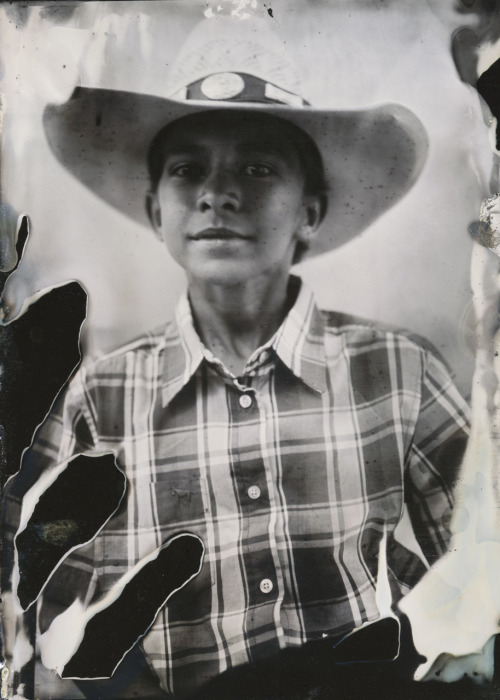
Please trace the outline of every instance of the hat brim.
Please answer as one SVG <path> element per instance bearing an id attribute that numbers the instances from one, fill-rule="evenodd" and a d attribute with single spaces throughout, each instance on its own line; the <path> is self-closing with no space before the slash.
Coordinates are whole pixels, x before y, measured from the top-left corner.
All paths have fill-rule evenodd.
<path id="1" fill-rule="evenodd" d="M 420 174 L 427 155 L 428 143 L 426 132 L 420 120 L 408 109 L 396 104 L 383 105 L 361 110 L 336 111 L 275 105 L 226 102 L 179 102 L 160 97 L 128 92 L 78 87 L 65 105 L 47 105 L 44 114 L 44 126 L 48 142 L 56 158 L 90 190 L 124 214 L 141 224 L 150 227 L 145 206 L 145 196 L 149 186 L 146 157 L 150 143 L 159 130 L 174 120 L 194 113 L 217 109 L 255 110 L 286 119 L 301 128 L 313 138 L 322 154 L 329 189 L 327 214 L 308 254 L 317 255 L 342 245 L 364 230 L 406 194 Z"/>

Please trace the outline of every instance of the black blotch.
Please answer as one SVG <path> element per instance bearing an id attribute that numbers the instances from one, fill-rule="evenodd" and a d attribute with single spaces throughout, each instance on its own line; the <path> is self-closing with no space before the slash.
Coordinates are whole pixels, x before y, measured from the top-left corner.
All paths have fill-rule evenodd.
<path id="1" fill-rule="evenodd" d="M 487 103 L 493 115 L 497 119 L 496 138 L 496 148 L 500 150 L 500 59 L 497 59 L 486 71 L 482 73 L 478 80 L 476 86 L 479 93 Z"/>
<path id="2" fill-rule="evenodd" d="M 124 493 L 126 484 L 125 476 L 116 466 L 114 456 L 110 454 L 97 457 L 78 456 L 74 458 L 40 498 L 26 527 L 16 538 L 16 548 L 18 553 L 20 577 L 17 593 L 21 606 L 25 609 L 35 601 L 49 577 L 63 557 L 73 548 L 91 540 L 118 507 Z"/>
<path id="3" fill-rule="evenodd" d="M 27 240 L 29 231 L 28 219 L 25 215 L 22 219 L 16 243 L 16 251 L 18 262 L 15 269 L 17 269 L 18 264 L 22 257 Z"/>
<path id="4" fill-rule="evenodd" d="M 125 587 L 119 598 L 108 607 L 91 618 L 86 626 L 83 640 L 76 652 L 64 668 L 62 678 L 101 678 L 111 676 L 123 657 L 147 631 L 152 624 L 158 611 L 172 593 L 187 582 L 191 577 L 199 571 L 203 555 L 203 544 L 197 536 L 185 532 L 167 542 L 155 560 L 147 563 Z"/>
<path id="5" fill-rule="evenodd" d="M 230 669 L 204 686 L 199 692 L 191 696 L 189 700 L 221 700 L 227 698 L 237 698 L 241 700 L 448 700 L 498 700 L 499 684 L 496 680 L 489 686 L 477 686 L 470 677 L 451 683 L 444 683 L 436 680 L 423 683 L 413 681 L 414 670 L 426 659 L 417 653 L 414 647 L 409 623 L 403 615 L 400 644 L 400 653 L 395 661 L 351 662 L 340 662 L 338 656 L 339 646 L 332 648 L 332 641 L 328 639 L 309 642 L 298 648 L 288 648 L 268 659 Z M 369 652 L 369 658 L 373 658 L 379 645 L 386 647 L 394 643 L 394 627 L 381 620 L 370 625 L 373 647 Z"/>
<path id="6" fill-rule="evenodd" d="M 273 12 L 271 8 L 267 8 L 267 11 L 270 17 L 273 18 Z"/>
<path id="7" fill-rule="evenodd" d="M 80 361 L 79 340 L 81 326 L 86 316 L 87 295 L 79 283 L 73 282 L 51 291 L 32 304 L 26 313 L 14 322 L 6 326 L 0 326 L 0 410 L 2 439 L 0 443 L 0 489 L 4 486 L 7 477 L 18 471 L 23 450 L 30 445 L 36 428 L 44 419 L 55 397 Z M 17 244 L 20 251 L 24 247 L 26 230 L 21 229 Z"/>
<path id="8" fill-rule="evenodd" d="M 343 639 L 335 648 L 337 662 L 376 661 L 390 660 L 397 657 L 399 645 L 399 623 L 393 618 L 386 618 L 379 621 L 374 625 L 363 627 Z"/>

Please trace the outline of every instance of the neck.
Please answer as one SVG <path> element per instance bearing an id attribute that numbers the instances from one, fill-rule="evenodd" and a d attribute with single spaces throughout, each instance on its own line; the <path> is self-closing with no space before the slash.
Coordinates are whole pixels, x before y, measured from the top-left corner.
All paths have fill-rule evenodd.
<path id="1" fill-rule="evenodd" d="M 253 280 L 249 283 L 230 285 L 209 285 L 189 282 L 189 295 L 196 329 L 205 345 L 236 375 L 241 374 L 250 355 L 260 346 L 269 340 L 282 323 L 290 307 L 288 288 L 288 275 L 282 279 L 275 279 L 266 284 L 261 280 Z"/>

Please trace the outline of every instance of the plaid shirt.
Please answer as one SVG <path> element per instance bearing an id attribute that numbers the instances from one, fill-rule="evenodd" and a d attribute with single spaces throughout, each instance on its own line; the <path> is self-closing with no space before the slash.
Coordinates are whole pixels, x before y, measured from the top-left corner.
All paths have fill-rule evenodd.
<path id="1" fill-rule="evenodd" d="M 118 578 L 173 534 L 185 530 L 199 534 L 207 547 L 202 572 L 164 606 L 142 643 L 147 658 L 166 690 L 183 695 L 228 668 L 264 657 L 281 648 L 330 635 L 336 639 L 379 614 L 375 598 L 379 545 L 386 530 L 388 573 L 395 600 L 425 572 L 424 564 L 392 536 L 406 502 L 418 542 L 430 563 L 446 550 L 453 487 L 467 430 L 467 408 L 442 363 L 415 338 L 337 313 L 318 311 L 311 293 L 302 285 L 295 304 L 274 337 L 251 356 L 242 375 L 235 378 L 202 344 L 194 328 L 187 296 L 177 304 L 176 322 L 102 358 L 77 374 L 45 423 L 25 461 L 38 472 L 79 453 L 114 452 L 128 480 L 127 502 L 91 543 L 75 551 L 56 572 L 44 594 L 69 605 L 77 592 L 89 602 L 111 588 Z"/>

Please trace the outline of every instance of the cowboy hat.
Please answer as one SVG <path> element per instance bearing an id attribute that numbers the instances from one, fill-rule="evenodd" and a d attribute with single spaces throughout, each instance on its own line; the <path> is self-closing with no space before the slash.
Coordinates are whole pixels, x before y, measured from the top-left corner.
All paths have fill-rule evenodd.
<path id="1" fill-rule="evenodd" d="M 148 149 L 155 135 L 168 124 L 187 115 L 217 109 L 259 111 L 285 119 L 302 129 L 314 140 L 323 158 L 328 186 L 328 210 L 309 252 L 313 255 L 325 252 L 345 243 L 365 229 L 404 196 L 415 182 L 424 164 L 428 146 L 425 129 L 417 117 L 402 105 L 388 104 L 353 110 L 314 109 L 303 97 L 296 70 L 284 48 L 284 42 L 260 19 L 244 20 L 217 16 L 199 23 L 189 36 L 169 72 L 168 79 L 154 89 L 154 94 L 105 88 L 78 87 L 65 105 L 47 105 L 44 114 L 44 128 L 50 146 L 57 159 L 89 189 L 121 212 L 142 224 L 150 226 L 145 206 L 145 196 L 149 183 L 147 164 Z"/>

